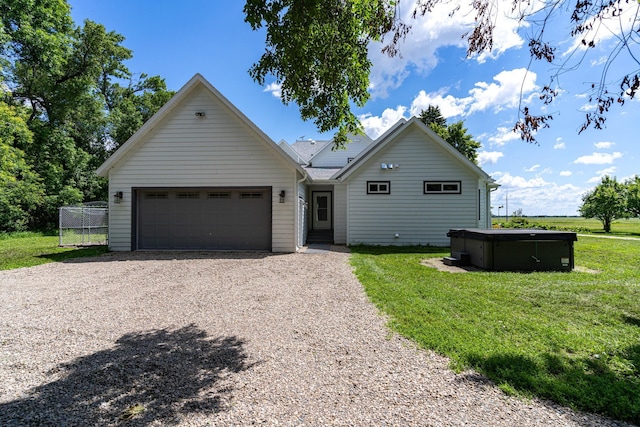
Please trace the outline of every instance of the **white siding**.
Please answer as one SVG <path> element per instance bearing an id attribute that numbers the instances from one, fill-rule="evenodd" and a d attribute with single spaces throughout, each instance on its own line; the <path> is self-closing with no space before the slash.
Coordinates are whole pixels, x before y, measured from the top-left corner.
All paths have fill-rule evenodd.
<path id="1" fill-rule="evenodd" d="M 272 251 L 277 252 L 293 252 L 296 247 L 295 234 L 297 197 L 287 197 L 285 203 L 278 203 L 281 189 L 292 195 L 297 193 L 295 186 L 296 173 L 293 167 L 264 144 L 258 135 L 202 85 L 198 85 L 180 104 L 122 159 L 110 171 L 110 194 L 123 190 L 124 198 L 121 204 L 111 204 L 110 219 L 110 246 L 112 250 L 131 250 L 132 189 L 138 187 L 206 187 L 227 186 L 234 187 L 267 186 L 272 187 Z M 195 117 L 197 111 L 205 112 L 205 117 Z"/>
<path id="2" fill-rule="evenodd" d="M 336 184 L 334 187 L 333 199 L 334 203 L 334 225 L 333 223 L 334 231 L 334 244 L 346 244 L 347 240 L 347 185 L 343 184 Z"/>
<path id="3" fill-rule="evenodd" d="M 307 184 L 303 181 L 297 183 L 298 191 L 297 195 L 298 197 L 298 242 L 297 240 L 298 247 L 303 247 L 306 241 L 308 227 L 308 212 L 309 214 L 308 191 Z"/>
<path id="4" fill-rule="evenodd" d="M 445 234 L 452 228 L 478 227 L 478 193 L 479 177 L 466 166 L 423 133 L 414 128 L 410 128 L 372 157 L 348 178 L 347 239 L 348 244 L 410 245 L 416 244 L 442 246 L 448 246 L 449 241 Z M 423 194 L 423 181 L 461 181 L 461 194 Z M 390 181 L 390 195 L 367 194 L 367 181 Z M 381 170 L 380 163 L 394 163 L 394 169 Z"/>
<path id="5" fill-rule="evenodd" d="M 348 158 L 354 158 L 363 150 L 368 147 L 371 141 L 367 136 L 356 136 L 346 145 L 346 149 L 332 150 L 330 145 L 326 147 L 319 153 L 310 160 L 313 167 L 342 167 L 348 163 Z"/>

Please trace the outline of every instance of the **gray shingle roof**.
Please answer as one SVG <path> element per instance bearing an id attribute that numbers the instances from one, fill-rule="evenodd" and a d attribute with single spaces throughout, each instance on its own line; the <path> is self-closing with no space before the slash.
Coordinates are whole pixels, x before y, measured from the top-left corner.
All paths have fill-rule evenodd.
<path id="1" fill-rule="evenodd" d="M 291 145 L 304 159 L 308 160 L 319 151 L 324 147 L 332 141 L 330 140 L 317 141 L 313 140 L 300 140 L 302 141 L 297 141 Z"/>
<path id="2" fill-rule="evenodd" d="M 342 168 L 323 168 L 305 167 L 304 169 L 306 170 L 309 176 L 313 180 L 323 180 L 330 179 L 334 174 L 338 172 Z"/>

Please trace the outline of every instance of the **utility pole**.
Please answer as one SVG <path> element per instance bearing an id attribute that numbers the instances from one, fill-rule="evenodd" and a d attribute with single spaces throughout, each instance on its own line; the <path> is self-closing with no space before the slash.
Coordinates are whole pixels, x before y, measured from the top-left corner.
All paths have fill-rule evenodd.
<path id="1" fill-rule="evenodd" d="M 510 221 L 509 220 L 508 217 L 509 219 L 508 200 L 508 193 L 506 193 L 505 198 L 506 216 L 506 222 Z"/>

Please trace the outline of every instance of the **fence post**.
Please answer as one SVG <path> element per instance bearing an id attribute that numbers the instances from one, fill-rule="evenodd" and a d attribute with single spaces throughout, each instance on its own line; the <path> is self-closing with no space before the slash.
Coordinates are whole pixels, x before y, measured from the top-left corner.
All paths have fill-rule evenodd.
<path id="1" fill-rule="evenodd" d="M 59 208 L 59 246 L 62 246 L 62 238 L 63 240 L 62 234 L 63 236 L 62 230 L 63 226 L 62 219 L 62 208 Z"/>

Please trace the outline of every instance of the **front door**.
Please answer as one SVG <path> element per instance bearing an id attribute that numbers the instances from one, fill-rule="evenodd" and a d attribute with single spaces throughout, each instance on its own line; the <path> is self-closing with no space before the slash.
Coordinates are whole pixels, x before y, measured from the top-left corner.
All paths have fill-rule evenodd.
<path id="1" fill-rule="evenodd" d="M 325 192 L 317 191 L 313 193 L 313 229 L 318 230 L 328 230 L 332 228 L 332 192 Z"/>

